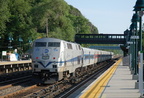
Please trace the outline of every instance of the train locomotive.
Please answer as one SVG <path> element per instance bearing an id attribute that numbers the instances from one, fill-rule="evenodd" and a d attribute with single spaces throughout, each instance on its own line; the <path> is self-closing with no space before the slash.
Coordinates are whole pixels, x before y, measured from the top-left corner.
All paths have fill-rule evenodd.
<path id="1" fill-rule="evenodd" d="M 75 77 L 76 73 L 78 69 L 86 67 L 90 65 L 96 64 L 99 62 L 101 62 L 112 58 L 113 54 L 112 52 L 103 51 L 94 49 L 85 48 L 76 43 L 69 42 L 62 40 L 54 38 L 42 38 L 34 41 L 33 45 L 32 58 L 32 65 L 33 79 L 37 81 L 39 83 L 49 84 L 54 83 L 63 79 L 70 77 Z"/>

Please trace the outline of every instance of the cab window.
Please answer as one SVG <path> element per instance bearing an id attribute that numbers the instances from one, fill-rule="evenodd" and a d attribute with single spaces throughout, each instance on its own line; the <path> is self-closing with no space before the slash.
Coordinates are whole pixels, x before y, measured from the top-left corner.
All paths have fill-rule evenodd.
<path id="1" fill-rule="evenodd" d="M 35 42 L 35 47 L 46 47 L 46 42 Z"/>
<path id="2" fill-rule="evenodd" d="M 60 42 L 49 42 L 48 45 L 48 47 L 60 47 Z"/>

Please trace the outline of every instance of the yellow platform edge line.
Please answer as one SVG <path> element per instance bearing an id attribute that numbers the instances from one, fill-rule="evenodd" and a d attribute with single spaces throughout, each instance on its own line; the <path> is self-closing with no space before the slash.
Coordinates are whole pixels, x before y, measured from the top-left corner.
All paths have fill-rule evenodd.
<path id="1" fill-rule="evenodd" d="M 107 71 L 105 71 L 103 75 L 99 78 L 98 79 L 85 93 L 80 96 L 80 98 L 98 98 L 104 89 L 105 87 L 106 86 L 113 75 L 113 74 L 116 70 L 118 66 L 122 60 L 122 58 L 120 58 L 117 62 L 112 65 L 114 66 L 110 67 Z"/>

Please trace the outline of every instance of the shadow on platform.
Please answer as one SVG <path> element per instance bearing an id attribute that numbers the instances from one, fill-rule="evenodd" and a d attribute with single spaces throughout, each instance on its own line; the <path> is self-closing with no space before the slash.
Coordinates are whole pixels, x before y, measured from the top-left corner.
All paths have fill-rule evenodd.
<path id="1" fill-rule="evenodd" d="M 123 66 L 129 66 L 130 65 L 129 62 L 129 56 L 125 56 L 124 58 L 123 56 L 123 60 L 122 63 L 123 61 Z"/>

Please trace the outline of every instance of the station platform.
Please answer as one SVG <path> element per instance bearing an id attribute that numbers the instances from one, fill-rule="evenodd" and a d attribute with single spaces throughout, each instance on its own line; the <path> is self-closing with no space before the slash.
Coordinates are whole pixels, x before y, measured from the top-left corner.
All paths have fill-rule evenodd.
<path id="1" fill-rule="evenodd" d="M 139 89 L 135 89 L 135 84 L 136 80 L 132 80 L 132 76 L 131 71 L 130 72 L 128 61 L 129 63 L 128 57 L 125 57 L 118 61 L 102 75 L 97 79 L 90 85 L 84 90 L 81 93 L 77 98 L 140 98 L 140 96 Z"/>

